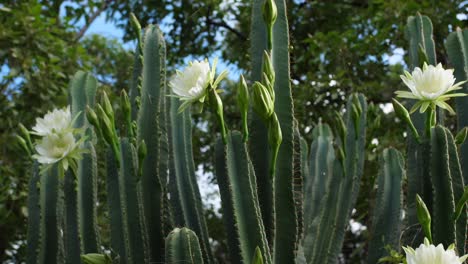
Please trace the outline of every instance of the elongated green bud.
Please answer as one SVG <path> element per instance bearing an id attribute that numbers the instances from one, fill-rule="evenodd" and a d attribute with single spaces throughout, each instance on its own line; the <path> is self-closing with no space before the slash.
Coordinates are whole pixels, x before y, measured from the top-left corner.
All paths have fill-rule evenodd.
<path id="1" fill-rule="evenodd" d="M 394 99 L 392 99 L 392 104 L 394 109 L 397 116 L 398 117 L 401 119 L 409 126 L 412 133 L 415 138 L 418 142 L 420 142 L 420 138 L 419 134 L 412 121 L 410 115 L 408 111 L 401 103 Z"/>
<path id="2" fill-rule="evenodd" d="M 29 156 L 31 155 L 31 151 L 28 146 L 26 140 L 22 137 L 18 135 L 15 135 L 16 140 L 19 147 L 25 151 L 28 155 Z"/>
<path id="3" fill-rule="evenodd" d="M 255 82 L 253 86 L 252 87 L 252 95 L 253 109 L 266 123 L 274 112 L 274 102 L 268 90 L 264 85 L 259 82 Z"/>
<path id="4" fill-rule="evenodd" d="M 248 124 L 247 119 L 249 107 L 249 94 L 248 87 L 243 75 L 241 75 L 239 81 L 237 92 L 237 104 L 239 108 L 241 115 L 242 122 L 243 136 L 244 141 L 245 143 L 248 139 Z"/>
<path id="5" fill-rule="evenodd" d="M 86 117 L 89 123 L 94 126 L 97 130 L 98 130 L 102 129 L 100 127 L 99 120 L 95 111 L 87 105 L 86 108 Z"/>
<path id="6" fill-rule="evenodd" d="M 454 221 L 457 221 L 462 212 L 464 207 L 465 207 L 467 202 L 468 202 L 468 186 L 465 186 L 463 195 L 457 203 L 454 216 Z"/>
<path id="7" fill-rule="evenodd" d="M 255 250 L 255 252 L 251 262 L 251 264 L 262 264 L 264 263 L 263 260 L 262 254 L 260 248 L 257 246 Z"/>
<path id="8" fill-rule="evenodd" d="M 272 48 L 272 37 L 273 25 L 275 22 L 277 18 L 277 8 L 274 0 L 265 0 L 262 9 L 263 18 L 267 28 L 268 48 L 270 51 Z"/>
<path id="9" fill-rule="evenodd" d="M 19 124 L 20 131 L 22 136 L 26 142 L 29 149 L 30 150 L 32 151 L 33 149 L 33 145 L 30 137 L 30 133 L 22 123 Z"/>
<path id="10" fill-rule="evenodd" d="M 109 118 L 111 122 L 114 122 L 114 112 L 111 104 L 106 92 L 103 92 L 102 95 L 101 100 L 101 104 L 103 109 L 105 113 Z"/>
<path id="11" fill-rule="evenodd" d="M 130 22 L 132 26 L 135 30 L 139 39 L 141 36 L 141 29 L 142 31 L 141 25 L 133 12 L 131 13 L 130 14 Z"/>
<path id="12" fill-rule="evenodd" d="M 455 138 L 455 143 L 459 145 L 463 144 L 465 141 L 467 137 L 468 133 L 468 127 L 464 127 L 463 129 L 458 132 Z"/>
<path id="13" fill-rule="evenodd" d="M 128 137 L 133 139 L 132 117 L 131 119 L 131 105 L 130 100 L 125 90 L 123 90 L 122 89 L 120 98 L 121 100 L 121 106 L 128 133 Z"/>
<path id="14" fill-rule="evenodd" d="M 221 128 L 221 135 L 223 139 L 224 144 L 228 143 L 227 142 L 227 129 L 224 121 L 223 110 L 223 104 L 221 99 L 218 93 L 214 89 L 209 92 L 209 95 L 210 105 L 216 116 L 219 124 Z"/>
<path id="15" fill-rule="evenodd" d="M 117 146 L 117 137 L 113 123 L 111 121 L 104 111 L 104 110 L 100 104 L 96 104 L 96 108 L 100 118 L 101 129 L 102 135 L 107 143 L 107 144 L 111 145 L 117 160 L 121 161 L 120 160 L 119 149 Z"/>
<path id="16" fill-rule="evenodd" d="M 263 18 L 266 25 L 270 27 L 274 24 L 277 18 L 277 8 L 276 4 L 274 0 L 265 0 L 265 1 L 262 8 Z"/>
<path id="17" fill-rule="evenodd" d="M 89 253 L 91 254 L 81 255 L 81 260 L 86 264 L 111 264 L 112 262 L 111 258 L 107 255 L 94 253 Z"/>
<path id="18" fill-rule="evenodd" d="M 268 128 L 268 139 L 272 154 L 270 166 L 270 174 L 273 179 L 274 175 L 276 165 L 276 162 L 279 151 L 280 146 L 282 142 L 282 133 L 279 121 L 277 117 L 276 113 L 273 113 L 269 121 Z"/>
<path id="19" fill-rule="evenodd" d="M 431 217 L 428 209 L 426 205 L 422 199 L 417 193 L 416 195 L 417 215 L 419 223 L 420 223 L 426 236 L 432 244 L 431 224 Z"/>
<path id="20" fill-rule="evenodd" d="M 131 105 L 130 100 L 128 96 L 128 95 L 125 90 L 122 90 L 121 93 L 121 104 L 122 110 L 124 114 L 124 116 L 126 120 L 129 119 L 131 120 Z"/>

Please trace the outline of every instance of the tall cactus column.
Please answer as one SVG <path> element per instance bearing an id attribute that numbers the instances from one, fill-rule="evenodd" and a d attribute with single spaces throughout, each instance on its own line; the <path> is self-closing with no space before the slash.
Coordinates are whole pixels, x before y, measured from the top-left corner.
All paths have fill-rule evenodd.
<path id="1" fill-rule="evenodd" d="M 161 32 L 158 27 L 151 25 L 146 29 L 144 36 L 143 53 L 142 85 L 140 98 L 141 102 L 141 106 L 139 110 L 137 123 L 138 127 L 137 134 L 138 142 L 144 140 L 147 146 L 148 154 L 144 160 L 142 166 L 142 174 L 140 183 L 142 191 L 144 214 L 145 221 L 149 243 L 150 261 L 164 262 L 164 233 L 162 229 L 163 223 L 163 207 L 162 209 L 164 191 L 163 184 L 167 179 L 167 175 L 162 175 L 167 173 L 167 168 L 163 169 L 159 167 L 165 163 L 161 163 L 160 142 L 162 135 L 160 128 L 159 116 L 163 109 L 161 109 L 161 102 L 165 97 L 164 91 L 165 87 L 165 64 L 166 52 L 164 39 Z"/>

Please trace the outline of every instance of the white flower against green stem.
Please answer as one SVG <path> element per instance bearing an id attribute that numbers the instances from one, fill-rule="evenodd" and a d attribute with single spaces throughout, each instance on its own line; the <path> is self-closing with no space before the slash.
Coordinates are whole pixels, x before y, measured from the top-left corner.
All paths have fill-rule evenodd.
<path id="1" fill-rule="evenodd" d="M 189 104 L 197 102 L 204 103 L 209 88 L 216 89 L 217 84 L 227 75 L 227 71 L 223 71 L 215 81 L 214 78 L 216 69 L 217 57 L 213 62 L 212 68 L 210 70 L 210 63 L 206 60 L 189 62 L 189 65 L 182 71 L 177 71 L 176 75 L 172 79 L 169 84 L 175 97 L 177 97 L 184 103 L 180 106 L 179 111 L 183 111 Z"/>
<path id="2" fill-rule="evenodd" d="M 468 254 L 462 257 L 458 257 L 455 252 L 453 244 L 449 246 L 446 251 L 441 243 L 437 246 L 432 245 L 426 237 L 424 243 L 419 246 L 416 250 L 410 247 L 402 247 L 406 253 L 406 258 L 407 264 L 462 264 L 468 258 Z"/>
<path id="3" fill-rule="evenodd" d="M 71 116 L 70 107 L 62 109 L 54 109 L 51 113 L 50 111 L 42 118 L 36 118 L 36 125 L 32 129 L 32 133 L 36 135 L 43 136 L 48 135 L 52 133 L 61 133 L 71 128 L 72 121 Z"/>
<path id="4" fill-rule="evenodd" d="M 35 147 L 38 154 L 32 155 L 39 163 L 46 164 L 52 164 L 64 160 L 64 169 L 68 169 L 68 162 L 72 155 L 75 151 L 78 145 L 71 131 L 66 133 L 58 134 L 51 134 L 43 137 L 40 141 Z"/>
<path id="5" fill-rule="evenodd" d="M 425 112 L 430 107 L 438 106 L 449 111 L 452 115 L 456 112 L 446 103 L 451 97 L 467 96 L 465 93 L 449 93 L 452 91 L 461 89 L 462 85 L 465 81 L 456 83 L 453 74 L 453 69 L 445 70 L 440 63 L 436 66 L 424 64 L 423 69 L 416 67 L 411 74 L 406 71 L 400 76 L 405 85 L 412 91 L 397 91 L 396 93 L 398 97 L 420 100 L 413 107 L 410 112 L 414 113 L 419 107 L 421 113 Z"/>
<path id="6" fill-rule="evenodd" d="M 76 170 L 76 162 L 85 151 L 80 147 L 85 138 L 83 135 L 78 142 L 75 138 L 75 134 L 80 133 L 81 129 L 72 128 L 73 121 L 71 118 L 70 108 L 68 107 L 64 109 L 55 109 L 51 112 L 49 112 L 42 118 L 37 118 L 36 123 L 31 133 L 40 136 L 40 138 L 36 140 L 35 149 L 37 153 L 32 156 L 40 163 L 44 165 L 43 170 L 47 169 L 51 165 L 60 162 L 65 171 L 67 170 L 70 164 L 73 170 Z"/>

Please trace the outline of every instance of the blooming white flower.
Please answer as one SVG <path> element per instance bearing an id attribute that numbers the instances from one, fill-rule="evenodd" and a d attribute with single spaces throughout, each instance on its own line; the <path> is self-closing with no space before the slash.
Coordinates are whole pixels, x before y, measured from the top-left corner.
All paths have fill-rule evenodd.
<path id="1" fill-rule="evenodd" d="M 48 168 L 48 166 L 58 162 L 59 162 L 66 171 L 71 164 L 72 169 L 76 169 L 76 160 L 81 159 L 81 154 L 86 151 L 79 147 L 86 137 L 81 137 L 79 141 L 76 141 L 74 134 L 79 132 L 81 129 L 72 128 L 73 119 L 71 118 L 70 107 L 62 109 L 54 109 L 51 113 L 50 111 L 42 118 L 37 118 L 36 123 L 31 133 L 40 136 L 40 138 L 36 140 L 35 149 L 37 153 L 32 156 L 40 163 L 44 165 L 44 169 Z"/>
<path id="2" fill-rule="evenodd" d="M 412 108 L 411 112 L 414 112 L 418 108 L 420 108 L 420 113 L 425 112 L 428 107 L 435 105 L 447 110 L 453 114 L 454 112 L 452 108 L 445 102 L 452 97 L 464 96 L 467 94 L 461 93 L 449 93 L 449 92 L 463 88 L 461 86 L 465 81 L 456 83 L 453 73 L 453 69 L 449 69 L 445 70 L 440 63 L 436 66 L 424 64 L 423 69 L 416 67 L 411 74 L 405 70 L 404 75 L 400 75 L 402 80 L 411 91 L 397 91 L 396 93 L 398 97 L 421 100 Z"/>
<path id="3" fill-rule="evenodd" d="M 173 92 L 180 100 L 193 102 L 197 100 L 203 102 L 204 98 L 206 94 L 206 90 L 211 81 L 210 70 L 210 66 L 208 61 L 199 61 L 195 60 L 195 61 L 189 63 L 189 65 L 181 72 L 178 71 L 169 84 Z"/>
<path id="4" fill-rule="evenodd" d="M 176 74 L 169 83 L 173 93 L 177 97 L 183 102 L 178 111 L 184 110 L 189 104 L 197 102 L 203 103 L 208 93 L 208 88 L 216 90 L 218 83 L 227 75 L 227 71 L 223 71 L 215 81 L 214 78 L 216 71 L 217 58 L 215 58 L 211 69 L 208 60 L 200 61 L 196 60 L 188 63 L 190 64 L 182 71 L 177 71 Z"/>
<path id="5" fill-rule="evenodd" d="M 415 250 L 410 247 L 402 247 L 406 253 L 407 264 L 461 264 L 468 258 L 468 254 L 462 257 L 457 256 L 454 250 L 454 245 L 449 246 L 446 251 L 441 243 L 437 247 L 431 244 L 427 238 L 424 239 L 424 244 L 422 244 Z"/>
<path id="6" fill-rule="evenodd" d="M 53 133 L 61 133 L 70 128 L 72 121 L 71 116 L 70 107 L 63 109 L 54 109 L 51 113 L 50 111 L 42 118 L 36 118 L 36 125 L 32 129 L 32 133 L 41 136 L 45 136 L 49 135 Z"/>
<path id="7" fill-rule="evenodd" d="M 46 164 L 51 164 L 61 160 L 73 151 L 77 146 L 77 144 L 73 135 L 71 131 L 63 134 L 55 134 L 55 133 L 44 136 L 41 140 L 35 147 L 37 154 L 32 157 L 36 158 L 39 163 Z"/>

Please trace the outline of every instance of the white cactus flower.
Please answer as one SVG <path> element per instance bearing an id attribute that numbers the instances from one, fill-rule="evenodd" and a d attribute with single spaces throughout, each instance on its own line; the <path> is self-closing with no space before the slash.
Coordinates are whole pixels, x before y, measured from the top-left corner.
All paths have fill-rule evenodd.
<path id="1" fill-rule="evenodd" d="M 36 152 L 33 156 L 38 162 L 44 165 L 43 169 L 47 169 L 51 165 L 60 162 L 64 170 L 68 169 L 69 165 L 71 165 L 72 169 L 76 170 L 76 161 L 81 158 L 85 150 L 80 148 L 81 144 L 87 137 L 81 136 L 79 141 L 76 141 L 75 134 L 79 134 L 83 130 L 72 127 L 73 120 L 71 119 L 70 107 L 62 109 L 54 109 L 51 113 L 50 111 L 42 118 L 37 118 L 35 125 L 30 133 L 41 137 L 36 140 L 35 147 Z"/>
<path id="2" fill-rule="evenodd" d="M 190 64 L 182 71 L 177 71 L 176 75 L 172 79 L 169 84 L 174 96 L 179 98 L 183 103 L 179 108 L 179 112 L 183 111 L 186 107 L 192 103 L 198 102 L 203 103 L 208 93 L 208 89 L 212 89 L 216 90 L 217 86 L 222 79 L 227 75 L 227 71 L 223 71 L 215 80 L 214 78 L 216 71 L 217 58 L 214 58 L 211 70 L 208 60 L 200 61 L 196 60 L 188 63 Z"/>
<path id="3" fill-rule="evenodd" d="M 67 130 L 71 127 L 72 121 L 71 116 L 70 107 L 62 109 L 54 109 L 51 113 L 50 111 L 42 118 L 36 118 L 36 125 L 32 129 L 32 133 L 36 135 L 42 136 L 46 136 L 55 133 L 61 133 Z"/>
<path id="4" fill-rule="evenodd" d="M 210 66 L 208 61 L 198 61 L 196 60 L 190 63 L 182 72 L 177 71 L 177 73 L 170 82 L 169 85 L 174 93 L 180 100 L 189 102 L 193 102 L 198 101 L 203 102 L 206 94 L 206 90 L 211 81 L 211 77 Z"/>
<path id="5" fill-rule="evenodd" d="M 445 102 L 452 97 L 464 96 L 467 94 L 461 93 L 449 93 L 449 92 L 463 88 L 461 86 L 465 81 L 456 83 L 453 73 L 453 69 L 449 69 L 445 70 L 440 63 L 436 66 L 424 64 L 423 69 L 416 67 L 411 74 L 405 70 L 404 75 L 400 75 L 402 80 L 411 91 L 397 91 L 396 93 L 398 97 L 420 100 L 411 110 L 412 113 L 419 107 L 421 113 L 425 112 L 428 107 L 436 105 L 447 110 L 454 115 L 453 109 Z"/>
<path id="6" fill-rule="evenodd" d="M 462 264 L 468 258 L 468 254 L 462 257 L 457 256 L 454 250 L 454 245 L 449 246 L 446 251 L 441 243 L 437 246 L 432 245 L 426 237 L 424 243 L 419 246 L 416 250 L 410 247 L 402 247 L 406 253 L 406 258 L 407 264 Z"/>
<path id="7" fill-rule="evenodd" d="M 78 145 L 71 131 L 66 133 L 58 134 L 54 133 L 44 136 L 40 141 L 35 147 L 38 154 L 32 155 L 39 163 L 46 164 L 52 164 L 62 160 L 65 162 L 64 169 L 68 168 L 68 162 L 67 158 L 74 152 Z"/>

